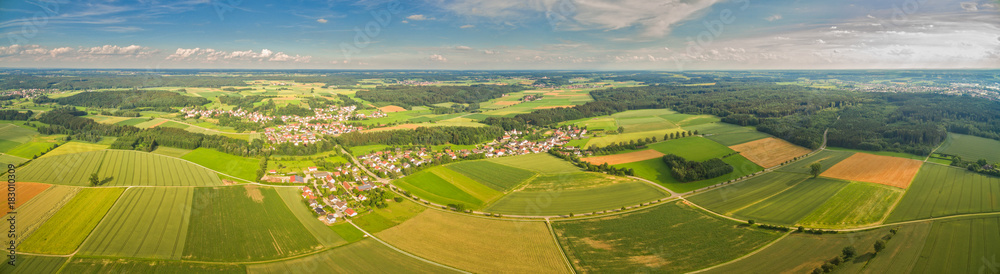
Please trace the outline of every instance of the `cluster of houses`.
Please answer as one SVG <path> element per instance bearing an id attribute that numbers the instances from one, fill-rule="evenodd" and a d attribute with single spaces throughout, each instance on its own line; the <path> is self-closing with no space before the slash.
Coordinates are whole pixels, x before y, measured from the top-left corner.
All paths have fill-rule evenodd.
<path id="1" fill-rule="evenodd" d="M 264 134 L 268 142 L 277 144 L 284 143 L 291 143 L 295 145 L 304 144 L 312 144 L 318 141 L 318 136 L 327 135 L 338 135 L 355 131 L 363 130 L 365 127 L 348 125 L 336 122 L 330 123 L 293 123 L 285 125 L 281 125 L 273 128 L 266 128 Z"/>
<path id="2" fill-rule="evenodd" d="M 53 89 L 21 89 L 19 90 L 12 90 L 8 91 L 0 92 L 0 96 L 20 96 L 24 98 L 30 99 L 46 93 L 56 91 Z"/>
<path id="3" fill-rule="evenodd" d="M 397 81 L 397 84 L 405 85 L 422 86 L 435 85 L 439 85 L 440 83 L 441 82 L 431 81 L 422 81 L 408 80 L 405 80 L 401 81 Z"/>
<path id="4" fill-rule="evenodd" d="M 346 216 L 352 217 L 357 215 L 356 211 L 348 206 L 346 201 L 334 194 L 339 186 L 344 188 L 346 197 L 359 201 L 364 201 L 368 199 L 362 192 L 380 187 L 374 180 L 357 167 L 348 163 L 336 168 L 334 171 L 321 171 L 316 167 L 310 167 L 303 171 L 301 176 L 296 172 L 288 174 L 278 174 L 277 170 L 271 170 L 260 180 L 276 183 L 299 183 L 304 185 L 300 187 L 301 196 L 318 216 L 321 221 L 331 224 L 338 218 Z M 355 181 L 344 180 L 338 183 L 337 178 L 349 178 Z M 324 195 L 316 192 L 321 190 L 332 194 Z"/>
<path id="5" fill-rule="evenodd" d="M 532 141 L 522 138 L 528 133 L 515 130 L 507 131 L 504 136 L 495 141 L 489 143 L 479 149 L 474 153 L 484 153 L 487 158 L 538 153 L 542 153 L 554 148 L 561 147 L 573 139 L 579 139 L 585 137 L 588 130 L 576 127 L 569 126 L 553 130 L 550 135 L 546 139 L 539 141 Z"/>
<path id="6" fill-rule="evenodd" d="M 199 110 L 195 108 L 187 109 L 189 108 L 185 108 L 180 111 L 185 114 L 185 118 L 214 117 L 221 114 L 226 114 L 253 122 L 260 123 L 265 123 L 274 119 L 274 117 L 262 114 L 257 112 L 247 111 L 242 109 L 228 110 L 213 109 Z"/>

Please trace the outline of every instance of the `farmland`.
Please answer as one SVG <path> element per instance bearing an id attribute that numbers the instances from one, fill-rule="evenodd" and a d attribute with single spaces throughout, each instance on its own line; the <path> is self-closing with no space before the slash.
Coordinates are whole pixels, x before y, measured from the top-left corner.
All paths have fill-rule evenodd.
<path id="1" fill-rule="evenodd" d="M 659 189 L 646 183 L 633 180 L 624 181 L 612 184 L 586 188 L 575 188 L 565 189 L 557 187 L 545 190 L 524 190 L 511 193 L 497 201 L 484 210 L 488 212 L 516 215 L 523 215 L 534 216 L 557 215 L 573 213 L 579 214 L 614 209 L 624 206 L 630 206 L 667 197 L 666 193 Z"/>
<path id="2" fill-rule="evenodd" d="M 404 201 L 397 203 L 396 202 L 388 203 L 388 207 L 382 209 L 378 209 L 372 212 L 353 218 L 353 222 L 370 233 L 374 233 L 388 229 L 404 222 L 424 211 L 427 208 L 405 199 Z"/>
<path id="3" fill-rule="evenodd" d="M 191 152 L 192 150 L 183 149 L 161 146 L 160 146 L 155 150 L 151 153 L 179 158 L 180 158 L 187 154 Z"/>
<path id="4" fill-rule="evenodd" d="M 532 273 L 566 272 L 566 266 L 544 222 L 531 222 L 498 220 L 433 210 L 426 210 L 415 217 L 397 226 L 376 234 L 380 238 L 398 248 L 430 260 L 458 268 L 475 272 L 509 272 Z"/>
<path id="5" fill-rule="evenodd" d="M 573 165 L 568 162 L 545 153 L 537 153 L 535 154 L 530 154 L 507 157 L 494 158 L 487 160 L 496 163 L 532 171 L 543 174 L 548 174 L 574 172 L 580 171 L 580 168 Z"/>
<path id="6" fill-rule="evenodd" d="M 902 193 L 899 189 L 880 185 L 860 182 L 852 182 L 838 192 L 810 214 L 798 222 L 811 227 L 837 228 L 853 227 L 878 223 L 886 215 Z"/>
<path id="7" fill-rule="evenodd" d="M 827 200 L 835 195 L 849 183 L 844 181 L 824 178 L 810 178 L 776 195 L 734 212 L 732 216 L 744 219 L 750 219 L 784 225 L 792 225 L 819 207 Z"/>
<path id="8" fill-rule="evenodd" d="M 190 263 L 174 261 L 132 260 L 72 257 L 66 264 L 62 271 L 64 273 L 203 273 L 207 274 L 214 273 L 245 273 L 244 267 L 240 265 L 224 264 L 212 264 Z"/>
<path id="9" fill-rule="evenodd" d="M 62 208 L 66 203 L 68 203 L 81 188 L 65 186 L 54 185 L 36 196 L 16 209 L 18 213 L 17 220 L 18 224 L 17 229 L 22 239 L 26 236 L 30 235 L 47 220 Z"/>
<path id="10" fill-rule="evenodd" d="M 41 158 L 50 157 L 52 156 L 68 154 L 86 152 L 106 149 L 110 146 L 100 144 L 88 143 L 76 141 L 70 141 L 60 146 L 45 154 Z"/>
<path id="11" fill-rule="evenodd" d="M 183 156 L 182 158 L 213 170 L 239 178 L 251 181 L 257 181 L 256 174 L 259 164 L 258 160 L 251 158 L 246 158 L 220 152 L 212 149 L 198 148 Z"/>
<path id="12" fill-rule="evenodd" d="M 665 154 L 674 154 L 685 158 L 690 161 L 703 161 L 714 158 L 718 158 L 731 153 L 734 151 L 711 140 L 701 137 L 688 137 L 660 142 L 648 145 L 647 147 Z"/>
<path id="13" fill-rule="evenodd" d="M 985 159 L 991 163 L 1000 162 L 1000 141 L 975 136 L 952 133 L 948 133 L 948 136 L 941 146 L 934 152 L 938 153 L 961 156 L 965 161 L 974 161 L 980 159 Z"/>
<path id="14" fill-rule="evenodd" d="M 858 181 L 876 183 L 902 188 L 904 189 L 908 187 L 923 163 L 920 161 L 895 157 L 875 155 L 864 153 L 855 153 L 822 173 L 821 176 L 853 181 Z"/>
<path id="15" fill-rule="evenodd" d="M 666 154 L 650 149 L 606 156 L 599 156 L 584 158 L 580 160 L 585 161 L 595 165 L 607 164 L 612 165 L 635 162 L 652 159 L 658 159 Z"/>
<path id="16" fill-rule="evenodd" d="M 822 150 L 822 151 L 782 167 L 778 169 L 778 171 L 785 172 L 790 172 L 804 174 L 810 174 L 810 165 L 814 163 L 820 163 L 821 167 L 820 171 L 824 172 L 838 163 L 854 154 L 853 152 L 830 150 Z"/>
<path id="17" fill-rule="evenodd" d="M 66 262 L 67 258 L 65 257 L 58 257 L 36 256 L 20 254 L 17 257 L 16 266 L 12 266 L 6 262 L 0 265 L 0 273 L 21 274 L 54 273 Z"/>
<path id="18" fill-rule="evenodd" d="M 39 134 L 35 130 L 9 123 L 0 123 L 0 152 L 5 152 L 24 143 L 31 141 L 33 136 Z M 31 158 L 30 156 L 26 158 Z"/>
<path id="19" fill-rule="evenodd" d="M 679 182 L 672 176 L 669 167 L 660 159 L 654 159 L 624 164 L 615 165 L 616 167 L 625 168 L 632 168 L 635 172 L 636 176 L 655 182 L 666 187 L 675 192 L 681 193 L 694 190 L 711 185 L 735 179 L 761 171 L 763 168 L 751 162 L 745 158 L 739 155 L 732 155 L 721 160 L 726 163 L 734 167 L 734 172 L 714 178 L 699 181 L 689 182 Z"/>
<path id="20" fill-rule="evenodd" d="M 700 206 L 718 213 L 728 215 L 736 211 L 782 192 L 794 186 L 807 179 L 807 176 L 798 174 L 778 172 L 772 172 L 757 176 L 742 182 L 715 189 L 685 198 L 688 200 Z"/>
<path id="21" fill-rule="evenodd" d="M 448 270 L 418 260 L 395 251 L 371 239 L 367 239 L 362 241 L 305 257 L 284 261 L 246 266 L 247 272 L 252 274 L 259 273 L 439 273 L 444 272 Z"/>
<path id="22" fill-rule="evenodd" d="M 603 217 L 578 220 L 558 221 L 552 224 L 558 238 L 567 255 L 578 272 L 612 272 L 616 273 L 635 272 L 685 272 L 700 269 L 737 258 L 778 238 L 780 234 L 776 232 L 745 227 L 733 222 L 709 216 L 680 202 L 659 205 L 636 212 Z M 721 235 L 718 237 L 706 237 L 706 235 Z"/>
<path id="23" fill-rule="evenodd" d="M 776 166 L 800 156 L 807 154 L 811 150 L 797 146 L 786 141 L 776 138 L 770 137 L 737 145 L 730 147 L 751 161 L 763 167 L 768 168 Z"/>
<path id="24" fill-rule="evenodd" d="M 291 212 L 273 188 L 249 186 L 235 186 L 231 187 L 195 188 L 189 227 L 182 259 L 209 261 L 247 261 L 273 259 L 309 252 L 320 247 L 319 243 Z M 206 245 L 202 243 L 216 243 L 211 245 Z"/>
<path id="25" fill-rule="evenodd" d="M 19 246 L 19 251 L 40 254 L 69 254 L 76 250 L 103 218 L 108 211 L 115 203 L 125 188 L 92 188 L 82 190 L 71 200 L 36 230 L 23 240 Z"/>
<path id="26" fill-rule="evenodd" d="M 310 233 L 314 237 L 325 247 L 332 247 L 347 243 L 332 230 L 327 227 L 313 212 L 305 203 L 301 195 L 301 191 L 295 187 L 282 187 L 280 188 L 275 188 L 275 190 L 283 200 L 285 204 L 294 215 L 304 226 Z"/>
<path id="27" fill-rule="evenodd" d="M 988 217 L 986 218 L 966 218 L 955 220 L 943 220 L 934 222 L 917 262 L 913 265 L 913 269 L 921 270 L 930 273 L 960 272 L 969 273 L 983 273 L 985 269 L 989 269 L 990 263 L 995 262 L 992 258 L 1000 252 L 1000 245 L 995 244 L 1000 242 L 1000 217 Z"/>
<path id="28" fill-rule="evenodd" d="M 155 186 L 202 186 L 221 185 L 221 181 L 212 171 L 175 158 L 137 151 L 108 150 L 96 151 L 61 155 L 37 159 L 25 167 L 19 172 L 24 174 L 24 180 L 28 181 L 81 186 L 89 185 L 88 177 L 96 171 L 105 186 L 130 186 L 134 185 Z"/>
<path id="29" fill-rule="evenodd" d="M 15 209 L 19 209 L 21 205 L 27 202 L 37 195 L 48 189 L 53 185 L 38 183 L 20 182 L 16 184 L 16 189 L 14 192 L 16 199 L 15 203 L 12 205 Z M 5 207 L 5 215 L 11 211 L 11 207 Z"/>
<path id="30" fill-rule="evenodd" d="M 446 166 L 450 169 L 460 173 L 482 184 L 501 192 L 510 190 L 536 174 L 527 170 L 521 169 L 486 161 L 473 161 L 469 162 L 460 162 Z"/>
<path id="31" fill-rule="evenodd" d="M 81 247 L 79 254 L 115 257 L 130 257 L 178 260 L 181 256 L 187 234 L 188 225 L 191 209 L 193 188 L 134 188 L 125 192 L 118 203 L 110 210 L 105 219 Z"/>
<path id="32" fill-rule="evenodd" d="M 34 140 L 21 144 L 6 151 L 6 153 L 11 155 L 23 158 L 32 158 L 36 156 L 41 156 L 43 153 L 56 145 L 56 142 L 42 139 L 36 137 Z"/>
<path id="33" fill-rule="evenodd" d="M 894 222 L 927 218 L 969 213 L 992 212 L 1000 211 L 1000 201 L 995 197 L 1000 197 L 1000 178 L 986 176 L 963 169 L 935 164 L 925 164 L 920 170 L 913 182 L 889 217 L 886 222 Z"/>
<path id="34" fill-rule="evenodd" d="M 394 181 L 394 184 L 420 197 L 439 204 L 456 204 L 461 203 L 473 208 L 477 208 L 494 199 L 503 194 L 464 176 L 459 173 L 443 167 L 434 167 L 408 176 L 402 179 Z"/>

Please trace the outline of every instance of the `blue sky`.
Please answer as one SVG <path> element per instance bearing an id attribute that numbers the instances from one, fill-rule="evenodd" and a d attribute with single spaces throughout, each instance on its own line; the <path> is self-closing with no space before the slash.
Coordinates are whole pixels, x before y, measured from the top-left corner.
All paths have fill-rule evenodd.
<path id="1" fill-rule="evenodd" d="M 0 67 L 133 68 L 387 69 L 584 69 L 589 70 L 810 69 L 979 68 L 1000 68 L 1000 2 L 995 0 L 961 1 L 903 0 L 873 1 L 656 0 L 556 0 L 296 1 L 212 0 L 126 1 L 13 0 L 0 2 Z"/>

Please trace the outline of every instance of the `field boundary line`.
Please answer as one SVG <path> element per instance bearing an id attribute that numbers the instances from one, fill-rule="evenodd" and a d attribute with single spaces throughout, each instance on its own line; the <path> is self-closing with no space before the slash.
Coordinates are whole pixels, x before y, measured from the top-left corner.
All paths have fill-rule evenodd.
<path id="1" fill-rule="evenodd" d="M 571 273 L 575 274 L 577 273 L 566 253 L 559 241 L 557 236 L 554 231 L 554 229 L 551 225 L 551 223 L 547 217 L 545 223 L 552 238 L 557 248 L 560 252 L 565 263 Z"/>
<path id="2" fill-rule="evenodd" d="M 68 256 L 75 256 L 80 250 L 85 243 L 92 237 L 94 232 L 98 227 L 102 225 L 113 208 L 118 205 L 125 193 L 127 191 L 131 188 L 126 186 L 126 189 L 122 191 L 108 210 L 102 215 L 101 219 L 88 234 L 87 236 L 73 252 Z"/>
<path id="3" fill-rule="evenodd" d="M 780 237 L 774 240 L 768 244 L 738 258 L 719 264 L 706 268 L 694 271 L 688 272 L 686 273 L 698 273 L 706 271 L 720 267 L 739 261 L 756 254 L 770 247 L 793 233 L 791 230 Z"/>
<path id="4" fill-rule="evenodd" d="M 763 198 L 754 202 L 739 208 L 737 208 L 731 211 L 731 213 L 735 213 L 736 212 L 750 207 L 760 203 L 766 200 L 774 197 L 788 191 L 798 185 L 809 179 L 808 177 L 784 189 L 776 193 L 769 196 Z M 841 190 L 838 190 L 838 194 L 839 192 Z"/>
<path id="5" fill-rule="evenodd" d="M 355 227 L 361 231 L 370 238 L 400 253 L 421 261 L 434 265 L 461 273 L 472 273 L 436 262 L 423 258 L 400 249 L 376 237 L 372 234 L 368 232 L 352 222 L 348 220 L 348 223 Z"/>

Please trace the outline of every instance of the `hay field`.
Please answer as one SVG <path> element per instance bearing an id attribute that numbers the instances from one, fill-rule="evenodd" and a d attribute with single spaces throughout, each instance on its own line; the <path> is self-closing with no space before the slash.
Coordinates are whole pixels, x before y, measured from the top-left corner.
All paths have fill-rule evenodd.
<path id="1" fill-rule="evenodd" d="M 795 145 L 780 139 L 771 137 L 732 146 L 730 148 L 741 153 L 745 157 L 751 161 L 763 167 L 768 168 L 779 165 L 784 162 L 809 153 L 809 149 Z"/>
<path id="2" fill-rule="evenodd" d="M 606 163 L 610 165 L 622 164 L 658 158 L 666 155 L 653 149 L 648 149 L 646 150 L 638 151 L 621 154 L 582 158 L 581 160 L 597 165 Z"/>
<path id="3" fill-rule="evenodd" d="M 847 180 L 856 181 L 869 182 L 898 187 L 904 189 L 908 187 L 923 163 L 922 161 L 886 156 L 882 156 L 864 153 L 855 153 L 855 154 L 840 162 L 821 174 L 822 176 Z"/>

